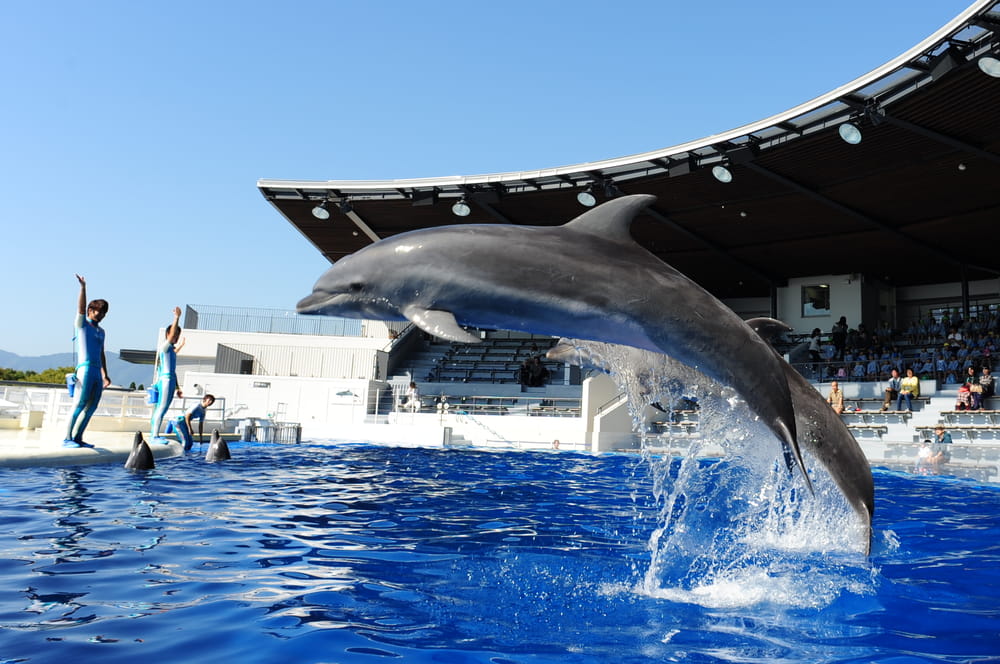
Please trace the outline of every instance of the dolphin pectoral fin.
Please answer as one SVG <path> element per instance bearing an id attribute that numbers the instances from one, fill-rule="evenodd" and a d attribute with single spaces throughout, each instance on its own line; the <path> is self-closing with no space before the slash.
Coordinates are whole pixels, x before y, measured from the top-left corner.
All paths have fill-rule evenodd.
<path id="1" fill-rule="evenodd" d="M 797 441 L 787 425 L 784 421 L 779 419 L 776 426 L 783 432 L 784 438 L 782 445 L 785 451 L 786 462 L 791 470 L 791 464 L 788 458 L 788 451 L 790 450 L 794 457 L 803 475 L 807 487 L 812 495 L 814 495 L 814 491 Z"/>
<path id="2" fill-rule="evenodd" d="M 479 343 L 481 339 L 460 327 L 455 317 L 451 312 L 440 310 L 433 310 L 425 309 L 411 305 L 401 311 L 405 317 L 426 332 L 437 337 L 453 341 L 468 343 Z"/>

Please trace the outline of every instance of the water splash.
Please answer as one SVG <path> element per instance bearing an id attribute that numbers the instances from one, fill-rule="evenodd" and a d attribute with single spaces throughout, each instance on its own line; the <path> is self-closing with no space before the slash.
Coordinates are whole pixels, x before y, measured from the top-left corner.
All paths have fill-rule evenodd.
<path id="1" fill-rule="evenodd" d="M 642 595 L 716 608 L 765 604 L 806 608 L 827 606 L 843 592 L 865 593 L 871 585 L 871 571 L 858 546 L 868 537 L 854 512 L 821 464 L 805 454 L 814 491 L 811 495 L 799 470 L 786 464 L 780 443 L 732 390 L 663 355 L 622 346 L 572 340 L 584 364 L 606 370 L 626 394 L 635 431 L 647 432 L 651 404 L 660 404 L 667 413 L 684 398 L 698 402 L 698 426 L 694 435 L 642 434 L 643 453 L 653 479 L 653 494 L 659 509 L 658 524 L 648 540 L 650 565 L 633 590 Z M 665 449 L 683 452 L 681 459 L 657 454 Z"/>

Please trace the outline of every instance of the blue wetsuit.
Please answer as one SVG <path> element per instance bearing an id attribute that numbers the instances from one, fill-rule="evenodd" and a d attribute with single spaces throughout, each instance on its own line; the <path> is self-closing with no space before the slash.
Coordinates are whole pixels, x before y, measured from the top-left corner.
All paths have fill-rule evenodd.
<path id="1" fill-rule="evenodd" d="M 74 405 L 70 416 L 65 440 L 82 444 L 83 433 L 99 403 L 103 391 L 104 383 L 102 371 L 105 331 L 96 322 L 79 313 L 75 318 L 77 363 L 76 372 L 77 383 L 74 393 Z"/>
<path id="2" fill-rule="evenodd" d="M 163 419 L 170 405 L 177 387 L 176 362 L 176 353 L 172 344 L 167 340 L 163 340 L 158 349 L 158 364 L 155 382 L 159 389 L 159 400 L 154 408 L 151 420 L 151 440 L 158 438 Z M 165 442 L 162 438 L 160 442 Z"/>
<path id="3" fill-rule="evenodd" d="M 189 451 L 193 445 L 193 434 L 187 423 L 187 417 L 190 417 L 192 424 L 195 419 L 199 419 L 203 424 L 206 413 L 204 406 L 200 403 L 187 411 L 186 415 L 178 416 L 173 423 L 175 431 L 177 432 L 179 439 L 183 442 L 184 450 Z"/>

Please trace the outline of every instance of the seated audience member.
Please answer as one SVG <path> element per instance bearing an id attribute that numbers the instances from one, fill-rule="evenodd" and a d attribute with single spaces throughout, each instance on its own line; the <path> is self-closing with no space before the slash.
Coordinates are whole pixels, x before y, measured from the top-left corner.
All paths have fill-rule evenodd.
<path id="1" fill-rule="evenodd" d="M 930 460 L 934 467 L 935 473 L 940 473 L 941 467 L 951 461 L 951 446 L 953 442 L 950 434 L 944 430 L 944 427 L 939 425 L 935 429 L 935 437 Z"/>
<path id="2" fill-rule="evenodd" d="M 984 366 L 980 377 L 979 378 L 979 383 L 982 389 L 981 398 L 984 399 L 994 396 L 995 392 L 995 381 L 988 366 Z"/>
<path id="3" fill-rule="evenodd" d="M 955 410 L 972 410 L 972 395 L 968 384 L 963 383 L 959 386 L 955 408 Z"/>
<path id="4" fill-rule="evenodd" d="M 879 363 L 875 355 L 872 353 L 865 369 L 865 379 L 869 381 L 873 381 L 878 379 L 879 371 Z"/>
<path id="5" fill-rule="evenodd" d="M 979 408 L 982 389 L 979 383 L 979 378 L 973 366 L 969 366 L 964 380 L 964 385 L 967 386 L 970 393 L 971 405 L 970 409 L 975 410 Z"/>
<path id="6" fill-rule="evenodd" d="M 902 410 L 904 400 L 906 404 L 906 410 L 912 411 L 912 399 L 919 396 L 919 378 L 916 377 L 912 368 L 906 370 L 906 377 L 901 380 L 901 386 L 897 402 L 896 410 Z"/>
<path id="7" fill-rule="evenodd" d="M 854 366 L 851 373 L 851 377 L 859 381 L 863 381 L 865 377 L 865 367 L 861 362 L 857 362 Z"/>
<path id="8" fill-rule="evenodd" d="M 833 381 L 831 384 L 831 390 L 828 396 L 827 400 L 831 405 L 833 409 L 838 415 L 844 413 L 844 399 L 843 392 L 839 389 L 839 385 L 838 381 Z"/>
<path id="9" fill-rule="evenodd" d="M 412 412 L 417 412 L 420 410 L 421 404 L 418 388 L 415 382 L 411 382 L 405 394 L 405 403 L 403 404 L 406 409 Z"/>
<path id="10" fill-rule="evenodd" d="M 892 369 L 891 374 L 884 391 L 884 400 L 881 408 L 882 412 L 888 410 L 892 402 L 898 398 L 901 387 L 901 379 L 897 369 Z"/>

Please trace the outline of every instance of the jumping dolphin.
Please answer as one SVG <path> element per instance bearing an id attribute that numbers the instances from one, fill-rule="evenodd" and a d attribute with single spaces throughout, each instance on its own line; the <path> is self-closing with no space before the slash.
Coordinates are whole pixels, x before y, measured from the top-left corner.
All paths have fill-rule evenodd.
<path id="1" fill-rule="evenodd" d="M 205 460 L 208 462 L 213 462 L 231 459 L 230 451 L 227 444 L 220 434 L 217 428 L 211 432 L 210 444 L 206 454 Z"/>
<path id="2" fill-rule="evenodd" d="M 128 457 L 124 465 L 125 469 L 140 470 L 147 470 L 155 467 L 155 463 L 153 454 L 147 442 L 145 441 L 141 432 L 137 431 L 134 436 L 132 448 Z"/>
<path id="3" fill-rule="evenodd" d="M 806 450 L 825 468 L 848 502 L 861 519 L 866 530 L 866 554 L 870 551 L 871 525 L 874 507 L 874 487 L 870 466 L 859 444 L 841 419 L 812 385 L 787 363 L 781 361 L 788 382 L 801 446 Z M 686 384 L 698 384 L 714 395 L 721 394 L 721 386 L 712 384 L 711 379 L 696 372 L 664 355 L 632 348 L 613 348 L 606 344 L 563 338 L 548 353 L 549 358 L 607 370 L 607 357 L 620 355 L 636 370 L 654 370 L 676 378 Z M 777 334 L 792 329 L 782 322 L 767 318 L 747 320 L 747 325 L 770 342 Z"/>
<path id="4" fill-rule="evenodd" d="M 459 325 L 514 330 L 603 341 L 664 353 L 730 387 L 798 458 L 794 413 L 780 358 L 735 313 L 694 282 L 640 246 L 628 234 L 633 218 L 656 200 L 652 195 L 632 195 L 611 200 L 556 228 L 501 225 L 466 225 L 423 229 L 388 237 L 341 259 L 319 278 L 312 293 L 297 304 L 298 312 L 384 320 L 409 320 L 434 336 L 464 342 L 480 341 Z"/>

